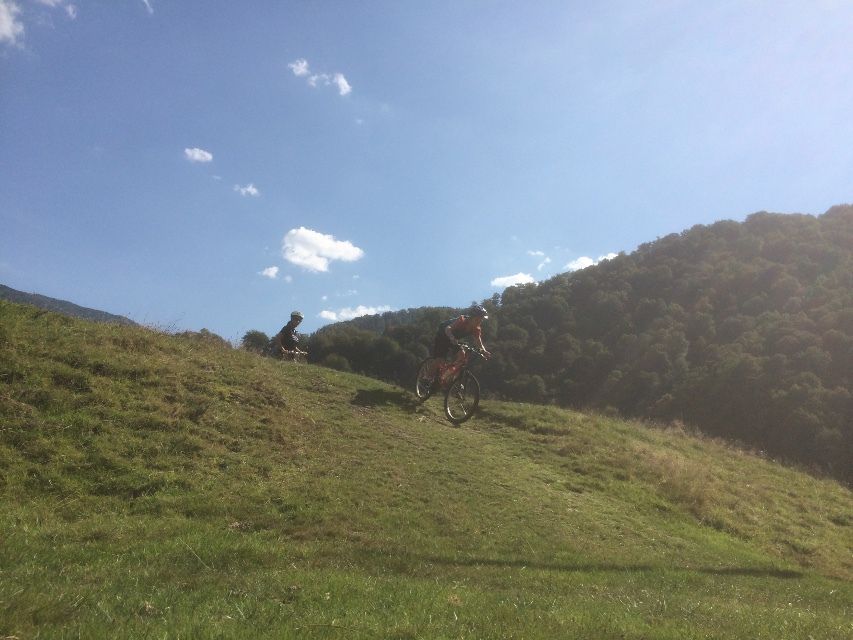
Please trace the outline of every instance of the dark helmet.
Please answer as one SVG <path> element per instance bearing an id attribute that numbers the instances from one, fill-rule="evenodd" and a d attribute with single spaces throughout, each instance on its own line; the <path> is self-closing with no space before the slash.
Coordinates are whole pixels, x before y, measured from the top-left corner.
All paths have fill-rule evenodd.
<path id="1" fill-rule="evenodd" d="M 291 319 L 297 319 L 301 320 L 305 318 L 304 317 L 303 314 L 299 311 L 293 311 L 291 314 Z"/>
<path id="2" fill-rule="evenodd" d="M 473 305 L 468 314 L 473 317 L 479 317 L 484 319 L 488 319 L 488 314 L 485 308 L 481 305 Z"/>

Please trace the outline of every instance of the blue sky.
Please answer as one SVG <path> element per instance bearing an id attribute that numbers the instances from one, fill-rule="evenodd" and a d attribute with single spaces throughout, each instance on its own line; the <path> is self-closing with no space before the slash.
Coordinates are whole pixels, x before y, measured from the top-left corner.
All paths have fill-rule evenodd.
<path id="1" fill-rule="evenodd" d="M 0 283 L 98 308 L 166 329 L 209 329 L 234 341 L 251 328 L 274 334 L 295 308 L 304 311 L 306 331 L 361 312 L 432 305 L 463 306 L 518 281 L 538 281 L 685 228 L 760 211 L 819 213 L 853 198 L 853 3 L 840 1 L 478 2 L 227 2 L 215 0 L 0 0 Z"/>

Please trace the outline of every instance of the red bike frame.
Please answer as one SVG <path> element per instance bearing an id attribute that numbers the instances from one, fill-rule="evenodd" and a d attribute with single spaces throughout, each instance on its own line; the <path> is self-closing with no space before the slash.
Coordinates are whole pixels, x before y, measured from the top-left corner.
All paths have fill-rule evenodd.
<path id="1" fill-rule="evenodd" d="M 454 380 L 463 367 L 469 363 L 471 348 L 469 347 L 460 345 L 460 352 L 451 362 L 439 361 L 436 377 L 442 389 L 446 389 L 449 384 Z"/>

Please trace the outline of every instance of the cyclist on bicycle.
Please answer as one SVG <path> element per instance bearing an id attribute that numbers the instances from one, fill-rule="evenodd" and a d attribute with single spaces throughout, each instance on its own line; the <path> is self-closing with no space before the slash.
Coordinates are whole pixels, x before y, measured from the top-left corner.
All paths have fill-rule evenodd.
<path id="1" fill-rule="evenodd" d="M 461 338 L 471 337 L 476 341 L 480 351 L 488 359 L 491 355 L 482 342 L 482 321 L 489 318 L 486 310 L 482 305 L 475 305 L 467 313 L 441 323 L 435 336 L 432 355 L 435 359 L 433 367 L 437 367 L 439 362 L 446 360 L 451 353 L 457 352 L 457 359 L 463 355 L 458 343 Z M 434 368 L 429 377 L 434 378 L 436 373 Z"/>
<path id="2" fill-rule="evenodd" d="M 280 358 L 287 356 L 296 356 L 302 354 L 307 355 L 307 352 L 300 350 L 297 345 L 298 337 L 296 329 L 302 321 L 304 317 L 302 313 L 298 311 L 292 311 L 290 320 L 272 340 L 271 345 L 271 350 L 273 357 Z"/>

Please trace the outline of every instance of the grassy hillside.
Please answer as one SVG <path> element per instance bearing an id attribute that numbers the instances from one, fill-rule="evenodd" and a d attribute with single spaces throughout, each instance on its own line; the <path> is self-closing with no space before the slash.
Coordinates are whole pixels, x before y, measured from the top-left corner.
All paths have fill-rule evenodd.
<path id="1" fill-rule="evenodd" d="M 264 359 L 230 348 L 205 336 L 167 336 L 136 327 L 98 325 L 0 301 L 0 637 L 443 638 L 849 638 L 853 632 L 853 497 L 847 489 L 691 435 L 551 408 L 488 401 L 475 419 L 456 429 L 442 419 L 438 399 L 417 407 L 410 393 L 357 375 Z"/>

